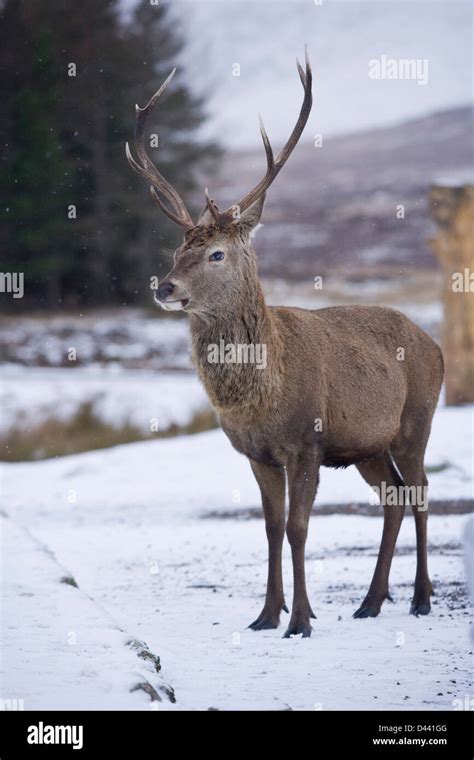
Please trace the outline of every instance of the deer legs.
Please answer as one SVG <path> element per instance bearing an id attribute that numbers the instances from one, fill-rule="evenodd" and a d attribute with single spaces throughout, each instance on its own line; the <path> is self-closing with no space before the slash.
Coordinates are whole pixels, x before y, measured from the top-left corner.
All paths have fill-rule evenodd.
<path id="1" fill-rule="evenodd" d="M 311 609 L 307 595 L 305 576 L 305 546 L 309 519 L 319 479 L 319 457 L 312 451 L 295 458 L 287 466 L 289 489 L 289 514 L 286 526 L 286 532 L 291 548 L 293 565 L 294 593 L 290 622 L 285 634 L 285 638 L 297 633 L 307 637 L 311 634 L 310 618 L 315 616 Z M 278 627 L 281 609 L 287 610 L 284 599 L 281 560 L 283 539 L 285 534 L 285 474 L 283 469 L 259 463 L 252 460 L 251 466 L 260 488 L 269 548 L 268 574 L 267 589 L 264 607 L 259 616 L 249 627 L 256 630 Z"/>
<path id="2" fill-rule="evenodd" d="M 279 624 L 281 610 L 288 612 L 284 598 L 282 572 L 282 545 L 285 532 L 285 476 L 283 468 L 275 467 L 250 460 L 252 469 L 260 488 L 268 542 L 268 576 L 265 603 L 262 611 L 255 621 L 248 626 L 254 630 L 277 628 Z"/>
<path id="3" fill-rule="evenodd" d="M 355 618 L 375 617 L 379 614 L 382 603 L 386 598 L 390 598 L 388 586 L 390 568 L 401 523 L 404 515 L 405 505 L 402 499 L 394 505 L 384 505 L 384 521 L 382 538 L 375 570 L 367 595 L 359 608 L 354 614 Z M 403 481 L 395 476 L 394 470 L 390 465 L 386 454 L 364 463 L 356 466 L 358 470 L 367 483 L 380 489 L 384 483 L 388 486 L 404 486 Z"/>
<path id="4" fill-rule="evenodd" d="M 401 452 L 396 452 L 395 459 L 405 482 L 408 487 L 415 490 L 415 504 L 410 498 L 415 521 L 417 552 L 417 560 L 414 593 L 410 610 L 411 614 L 418 615 L 425 615 L 429 613 L 431 608 L 430 597 L 433 593 L 432 585 L 428 574 L 427 553 L 427 531 L 428 509 L 427 489 L 428 483 L 423 465 L 423 456 L 426 437 L 422 442 L 422 450 L 417 456 L 413 454 L 413 450 L 408 454 Z"/>
<path id="5" fill-rule="evenodd" d="M 428 434 L 422 435 L 423 429 L 421 424 L 417 439 L 407 452 L 395 445 L 393 452 L 396 464 L 401 473 L 403 480 L 395 474 L 386 455 L 357 466 L 361 474 L 370 485 L 380 487 L 385 481 L 385 485 L 405 486 L 415 490 L 415 496 L 409 498 L 414 513 L 417 543 L 417 565 L 414 594 L 410 611 L 414 615 L 426 615 L 431 611 L 430 597 L 433 592 L 427 565 L 427 529 L 428 505 L 426 492 L 427 481 L 423 466 L 423 456 Z M 377 615 L 385 598 L 390 598 L 388 591 L 388 582 L 390 567 L 400 526 L 404 515 L 406 498 L 403 492 L 395 505 L 384 505 L 384 524 L 381 544 L 374 574 L 367 596 L 361 606 L 354 614 L 355 618 L 373 617 Z"/>
<path id="6" fill-rule="evenodd" d="M 294 594 L 291 615 L 289 625 L 284 635 L 285 639 L 294 634 L 300 634 L 304 637 L 309 637 L 311 633 L 310 618 L 315 616 L 311 609 L 307 594 L 305 575 L 305 547 L 309 520 L 319 480 L 319 471 L 320 459 L 315 451 L 307 451 L 290 462 L 287 467 L 289 490 L 289 514 L 286 529 L 287 536 L 291 547 L 294 583 Z"/>

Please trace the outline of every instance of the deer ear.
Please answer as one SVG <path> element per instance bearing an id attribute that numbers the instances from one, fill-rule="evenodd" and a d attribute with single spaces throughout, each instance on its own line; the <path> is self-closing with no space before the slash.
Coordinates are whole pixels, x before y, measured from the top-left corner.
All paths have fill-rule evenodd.
<path id="1" fill-rule="evenodd" d="M 265 194 L 262 194 L 240 217 L 238 223 L 241 228 L 249 234 L 256 228 L 260 221 L 264 206 L 265 200 Z"/>

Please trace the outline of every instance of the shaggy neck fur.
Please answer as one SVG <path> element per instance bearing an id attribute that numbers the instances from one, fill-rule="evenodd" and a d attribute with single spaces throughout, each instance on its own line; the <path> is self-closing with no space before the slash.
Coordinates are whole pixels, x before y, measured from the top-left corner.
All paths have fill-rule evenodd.
<path id="1" fill-rule="evenodd" d="M 231 416 L 235 413 L 256 412 L 276 403 L 281 384 L 282 362 L 282 343 L 271 311 L 267 308 L 261 286 L 257 276 L 254 252 L 246 252 L 246 265 L 243 269 L 242 276 L 225 307 L 215 313 L 211 311 L 203 315 L 190 315 L 193 361 L 213 405 L 220 414 Z M 266 366 L 259 369 L 256 363 L 213 363 L 209 361 L 209 347 L 220 344 L 220 340 L 227 344 L 265 347 L 266 355 Z"/>

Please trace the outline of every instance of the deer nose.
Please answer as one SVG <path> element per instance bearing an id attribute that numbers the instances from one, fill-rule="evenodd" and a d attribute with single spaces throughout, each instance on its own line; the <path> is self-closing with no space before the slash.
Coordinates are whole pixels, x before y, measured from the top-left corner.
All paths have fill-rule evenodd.
<path id="1" fill-rule="evenodd" d="M 168 296 L 171 295 L 174 290 L 174 285 L 170 282 L 165 282 L 158 288 L 156 292 L 156 296 L 157 300 L 161 301 L 165 301 Z"/>

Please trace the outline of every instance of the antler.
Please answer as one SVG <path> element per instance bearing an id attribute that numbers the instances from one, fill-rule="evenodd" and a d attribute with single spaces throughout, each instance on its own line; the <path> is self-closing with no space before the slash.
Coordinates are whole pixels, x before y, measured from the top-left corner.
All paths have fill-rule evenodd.
<path id="1" fill-rule="evenodd" d="M 138 164 L 131 154 L 128 143 L 126 143 L 126 155 L 131 168 L 151 183 L 150 190 L 153 198 L 162 211 L 173 221 L 186 229 L 194 227 L 194 223 L 183 201 L 177 192 L 172 186 L 162 175 L 155 166 L 147 154 L 144 143 L 144 135 L 146 122 L 156 103 L 164 91 L 176 72 L 176 67 L 159 89 L 151 98 L 144 108 L 136 107 L 135 146 L 140 162 Z M 172 210 L 163 202 L 158 193 L 161 193 L 174 209 Z"/>
<path id="2" fill-rule="evenodd" d="M 206 192 L 206 198 L 208 209 L 218 224 L 222 224 L 239 217 L 266 192 L 288 159 L 299 140 L 306 124 L 312 107 L 312 73 L 309 61 L 307 48 L 305 45 L 305 72 L 297 59 L 297 66 L 300 78 L 304 88 L 304 99 L 297 122 L 289 138 L 276 159 L 274 159 L 273 151 L 261 117 L 260 118 L 260 130 L 267 158 L 267 170 L 265 175 L 257 185 L 236 204 L 221 212 Z M 237 209 L 238 216 L 234 215 Z"/>

